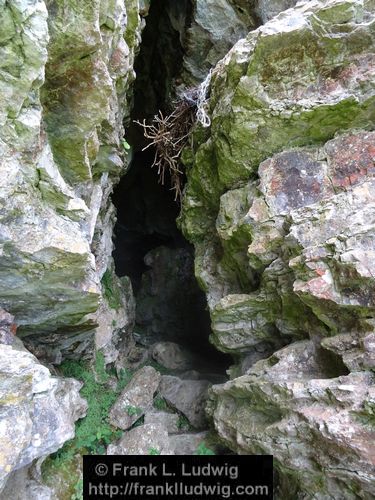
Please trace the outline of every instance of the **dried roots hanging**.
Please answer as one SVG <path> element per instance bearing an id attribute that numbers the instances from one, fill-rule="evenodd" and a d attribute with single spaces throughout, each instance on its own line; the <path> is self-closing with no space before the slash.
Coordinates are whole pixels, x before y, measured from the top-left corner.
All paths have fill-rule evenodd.
<path id="1" fill-rule="evenodd" d="M 172 188 L 175 192 L 175 200 L 180 200 L 182 196 L 183 182 L 183 175 L 182 164 L 180 159 L 182 151 L 191 139 L 191 132 L 194 125 L 198 120 L 205 128 L 211 124 L 206 112 L 206 93 L 209 85 L 210 73 L 204 82 L 198 87 L 190 89 L 181 94 L 174 103 L 174 111 L 165 116 L 161 111 L 154 117 L 150 125 L 146 124 L 145 120 L 142 122 L 136 121 L 137 124 L 143 127 L 144 135 L 150 142 L 143 150 L 145 150 L 151 147 L 155 147 L 155 155 L 152 167 L 156 166 L 158 170 L 159 180 L 164 186 L 167 173 L 170 178 Z"/>

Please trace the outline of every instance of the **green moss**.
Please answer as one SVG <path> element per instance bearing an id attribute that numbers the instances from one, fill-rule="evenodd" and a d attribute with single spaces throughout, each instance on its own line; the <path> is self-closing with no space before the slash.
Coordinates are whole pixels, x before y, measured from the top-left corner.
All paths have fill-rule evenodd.
<path id="1" fill-rule="evenodd" d="M 168 403 L 167 403 L 165 399 L 160 396 L 156 396 L 153 402 L 153 407 L 160 411 L 168 411 L 169 409 Z"/>
<path id="2" fill-rule="evenodd" d="M 162 453 L 157 449 L 152 447 L 151 449 L 150 447 L 149 454 L 150 455 L 159 455 Z"/>
<path id="3" fill-rule="evenodd" d="M 110 377 L 105 368 L 104 355 L 98 352 L 93 365 L 83 361 L 65 361 L 61 366 L 61 371 L 64 376 L 78 379 L 84 383 L 80 393 L 87 400 L 88 406 L 87 415 L 76 423 L 75 437 L 66 443 L 59 451 L 52 455 L 44 462 L 42 471 L 44 481 L 48 484 L 53 482 L 56 475 L 63 475 L 70 495 L 65 498 L 78 498 L 74 487 L 80 479 L 76 464 L 76 457 L 86 454 L 104 454 L 108 444 L 121 436 L 122 432 L 110 425 L 108 417 L 110 409 L 117 399 L 119 394 L 131 379 L 132 373 L 127 370 L 121 370 L 118 379 L 116 388 L 112 389 L 106 385 Z"/>
<path id="4" fill-rule="evenodd" d="M 104 296 L 107 301 L 110 308 L 117 310 L 122 306 L 121 298 L 121 291 L 119 287 L 115 282 L 115 279 L 113 273 L 110 269 L 107 269 L 102 278 L 101 282 Z"/>
<path id="5" fill-rule="evenodd" d="M 130 405 L 126 407 L 126 413 L 130 416 L 134 416 L 139 415 L 142 413 L 142 409 L 131 405 Z"/>
<path id="6" fill-rule="evenodd" d="M 183 415 L 180 415 L 178 418 L 177 425 L 178 429 L 182 431 L 189 431 L 193 430 L 193 428 L 190 423 L 188 419 Z"/>
<path id="7" fill-rule="evenodd" d="M 201 442 L 198 447 L 194 455 L 215 455 L 215 452 L 206 446 L 205 442 Z"/>

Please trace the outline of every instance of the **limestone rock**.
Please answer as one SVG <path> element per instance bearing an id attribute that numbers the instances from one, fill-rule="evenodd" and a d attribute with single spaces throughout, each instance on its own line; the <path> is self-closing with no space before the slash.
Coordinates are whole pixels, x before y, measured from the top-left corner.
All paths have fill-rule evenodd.
<path id="1" fill-rule="evenodd" d="M 0 387 L 1 413 L 0 445 L 1 451 L 0 481 L 2 486 L 10 473 L 28 465 L 35 459 L 55 452 L 68 440 L 74 437 L 74 422 L 85 415 L 87 404 L 79 395 L 80 383 L 73 379 L 65 379 L 52 377 L 48 369 L 39 363 L 35 357 L 24 349 L 10 345 L 0 344 Z"/>
<path id="2" fill-rule="evenodd" d="M 276 153 L 290 148 L 323 143 L 333 138 L 336 132 L 358 128 L 371 128 L 373 107 L 373 66 L 374 40 L 371 27 L 374 21 L 370 4 L 344 0 L 329 2 L 314 0 L 283 12 L 238 42 L 213 70 L 210 95 L 210 113 L 212 125 L 205 135 L 197 133 L 193 154 L 186 153 L 188 180 L 180 221 L 182 229 L 196 247 L 196 273 L 202 286 L 207 292 L 210 308 L 226 295 L 242 293 L 256 287 L 259 277 L 241 264 L 246 258 L 246 246 L 251 244 L 251 228 L 246 223 L 240 223 L 231 240 L 225 242 L 223 255 L 222 236 L 215 227 L 220 208 L 220 199 L 227 191 L 245 186 L 257 173 L 259 164 Z M 271 241 L 275 247 L 284 233 L 277 221 L 267 223 L 272 228 Z M 268 244 L 264 257 L 266 263 L 274 260 L 273 248 Z M 246 193 L 240 217 L 246 217 Z M 254 215 L 261 214 L 262 204 L 253 208 Z M 326 73 L 324 61 L 335 70 Z M 260 273 L 264 264 L 261 260 L 257 263 Z M 361 43 L 357 44 L 357 36 L 360 32 Z M 257 189 L 256 182 L 252 189 Z"/>
<path id="3" fill-rule="evenodd" d="M 20 469 L 11 474 L 7 481 L 4 489 L 0 495 L 0 500 L 9 500 L 10 498 L 13 500 L 53 500 L 53 493 L 52 489 L 33 478 L 29 475 L 28 467 Z"/>
<path id="4" fill-rule="evenodd" d="M 295 6 L 299 0 L 257 0 L 256 4 L 257 3 L 255 11 L 260 18 L 265 23 L 281 12 Z"/>
<path id="5" fill-rule="evenodd" d="M 79 355 L 93 344 L 93 335 L 102 311 L 98 310 L 103 299 L 100 281 L 110 263 L 113 246 L 111 237 L 114 215 L 109 197 L 114 184 L 127 165 L 127 157 L 121 144 L 124 133 L 123 120 L 130 112 L 123 100 L 134 79 L 133 62 L 143 24 L 138 9 L 138 2 L 117 0 L 113 2 L 74 2 L 30 0 L 28 1 L 0 2 L 1 35 L 0 116 L 0 215 L 1 244 L 0 267 L 5 270 L 0 277 L 0 304 L 15 315 L 20 333 L 28 336 L 27 344 L 59 362 L 61 352 Z M 117 320 L 118 330 L 126 327 L 126 320 L 120 325 L 120 318 L 110 318 L 108 323 Z M 106 332 L 106 341 L 111 345 L 110 335 Z M 99 336 L 99 342 L 103 348 L 103 336 Z"/>
<path id="6" fill-rule="evenodd" d="M 237 364 L 230 371 L 231 381 L 213 388 L 208 410 L 222 439 L 237 453 L 269 453 L 275 456 L 281 497 L 342 498 L 373 497 L 373 437 L 374 298 L 374 139 L 374 5 L 372 1 L 343 0 L 311 0 L 280 13 L 237 43 L 212 71 L 209 113 L 213 124 L 206 130 L 195 130 L 194 150 L 185 152 L 188 180 L 179 223 L 187 236 L 195 245 L 195 273 L 207 296 L 212 322 L 212 342 L 221 350 L 236 355 Z M 264 2 L 270 14 L 274 2 Z"/>
<path id="7" fill-rule="evenodd" d="M 170 413 L 159 411 L 150 411 L 145 414 L 144 423 L 147 424 L 159 424 L 166 428 L 169 435 L 179 433 L 180 431 L 178 424 L 179 419 L 179 415 L 175 413 Z"/>
<path id="8" fill-rule="evenodd" d="M 198 448 L 207 436 L 207 432 L 200 432 L 198 433 L 191 433 L 181 434 L 170 436 L 169 441 L 171 447 L 175 455 L 195 455 Z"/>
<path id="9" fill-rule="evenodd" d="M 184 80 L 203 81 L 210 67 L 216 64 L 240 38 L 244 37 L 249 31 L 257 26 L 257 21 L 255 13 L 247 2 L 220 0 L 193 0 L 192 22 L 185 36 L 185 46 L 184 69 L 187 74 Z"/>
<path id="10" fill-rule="evenodd" d="M 107 455 L 150 455 L 154 454 L 167 455 L 172 455 L 174 454 L 170 446 L 168 438 L 168 433 L 165 427 L 160 424 L 149 423 L 135 428 L 125 434 L 117 444 L 110 445 L 107 450 Z"/>
<path id="11" fill-rule="evenodd" d="M 290 495 L 294 489 L 311 497 L 322 498 L 326 497 L 355 499 L 359 490 L 363 498 L 371 498 L 374 494 L 374 474 L 375 432 L 370 422 L 374 400 L 374 375 L 369 372 L 355 372 L 348 375 L 333 376 L 325 371 L 327 364 L 321 351 L 310 340 L 292 344 L 265 360 L 257 362 L 245 375 L 220 386 L 213 387 L 208 407 L 219 433 L 229 446 L 240 454 L 257 453 L 273 454 L 276 468 L 283 478 L 285 490 L 280 492 L 281 498 Z"/>
<path id="12" fill-rule="evenodd" d="M 205 404 L 207 397 L 208 389 L 212 384 L 205 380 L 181 380 L 180 378 L 172 376 L 162 376 L 159 388 L 160 395 L 172 406 L 185 415 L 193 427 L 197 429 L 205 428 L 206 424 L 205 408 Z"/>
<path id="13" fill-rule="evenodd" d="M 172 342 L 157 342 L 152 348 L 151 354 L 153 359 L 158 363 L 168 369 L 173 370 L 185 370 L 189 369 L 192 365 L 193 358 L 191 354 L 176 343 Z"/>
<path id="14" fill-rule="evenodd" d="M 154 394 L 158 388 L 161 375 L 152 366 L 145 366 L 136 372 L 132 379 L 125 388 L 110 411 L 109 420 L 112 425 L 121 429 L 126 430 L 134 424 L 144 413 L 152 407 Z"/>

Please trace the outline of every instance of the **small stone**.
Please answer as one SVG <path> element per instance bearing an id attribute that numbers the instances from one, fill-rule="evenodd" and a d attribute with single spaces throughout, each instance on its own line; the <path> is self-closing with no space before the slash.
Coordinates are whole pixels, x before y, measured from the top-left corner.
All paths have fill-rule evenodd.
<path id="1" fill-rule="evenodd" d="M 181 380 L 180 378 L 172 376 L 163 376 L 160 383 L 159 390 L 160 395 L 172 406 L 185 415 L 193 427 L 197 429 L 203 429 L 207 426 L 205 411 L 205 405 L 208 395 L 208 389 L 212 384 L 206 380 Z"/>
<path id="2" fill-rule="evenodd" d="M 176 343 L 172 342 L 159 342 L 153 346 L 152 351 L 152 357 L 155 361 L 163 366 L 168 369 L 173 370 L 186 370 L 190 368 L 192 364 L 192 355 L 188 351 L 184 350 L 181 346 Z"/>
<path id="3" fill-rule="evenodd" d="M 124 430 L 128 429 L 152 407 L 154 394 L 157 390 L 161 376 L 152 366 L 145 366 L 135 373 L 132 379 L 122 392 L 118 399 L 110 411 L 109 418 L 110 423 L 114 426 Z"/>
<path id="4" fill-rule="evenodd" d="M 172 455 L 174 454 L 169 442 L 167 429 L 163 425 L 156 423 L 150 423 L 135 428 L 124 434 L 124 435 L 118 443 L 109 445 L 107 451 L 107 455 L 151 455 L 155 454 L 166 455 Z"/>
<path id="5" fill-rule="evenodd" d="M 170 413 L 159 411 L 150 411 L 145 414 L 144 423 L 147 424 L 159 424 L 167 429 L 168 434 L 175 434 L 181 432 L 178 425 L 179 419 L 179 415 L 175 413 Z"/>

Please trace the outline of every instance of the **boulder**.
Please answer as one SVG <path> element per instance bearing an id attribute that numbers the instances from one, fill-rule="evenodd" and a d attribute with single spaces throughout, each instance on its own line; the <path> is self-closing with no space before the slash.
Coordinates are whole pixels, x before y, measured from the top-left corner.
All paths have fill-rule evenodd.
<path id="1" fill-rule="evenodd" d="M 160 411 L 150 411 L 145 414 L 144 421 L 145 424 L 159 424 L 165 428 L 169 434 L 175 434 L 180 432 L 179 424 L 179 415 L 175 413 L 171 413 Z"/>
<path id="2" fill-rule="evenodd" d="M 166 429 L 163 425 L 156 423 L 150 423 L 135 428 L 124 434 L 124 435 L 118 443 L 108 446 L 107 455 L 172 455 L 174 454 L 170 446 L 168 438 L 168 433 Z"/>
<path id="3" fill-rule="evenodd" d="M 37 458 L 48 455 L 56 451 L 68 440 L 74 438 L 75 426 L 75 421 L 85 415 L 87 407 L 86 402 L 78 395 L 82 384 L 73 379 L 65 379 L 51 376 L 50 372 L 45 366 L 41 365 L 33 355 L 19 346 L 0 344 L 0 389 L 1 411 L 0 444 L 2 460 L 0 466 L 0 484 L 2 488 L 7 478 L 11 473 L 29 465 Z"/>
<path id="4" fill-rule="evenodd" d="M 186 370 L 191 368 L 193 362 L 193 358 L 192 354 L 182 347 L 176 343 L 172 342 L 157 342 L 152 348 L 151 354 L 153 359 L 158 363 L 168 369 L 173 370 Z"/>
<path id="5" fill-rule="evenodd" d="M 114 426 L 124 430 L 128 429 L 138 420 L 152 407 L 154 395 L 158 388 L 161 375 L 152 366 L 145 366 L 136 372 L 131 380 L 122 392 L 110 411 L 109 416 L 110 423 Z"/>
<path id="6" fill-rule="evenodd" d="M 160 395 L 172 406 L 185 415 L 193 427 L 197 429 L 201 429 L 206 427 L 205 406 L 209 388 L 212 384 L 205 380 L 183 380 L 174 376 L 162 376 L 159 388 Z"/>
<path id="7" fill-rule="evenodd" d="M 208 410 L 220 435 L 229 447 L 240 454 L 273 454 L 276 469 L 282 478 L 280 496 L 287 497 L 293 491 L 303 493 L 311 498 L 345 498 L 354 499 L 360 491 L 363 498 L 371 498 L 375 492 L 374 458 L 375 454 L 375 432 L 372 423 L 375 393 L 374 374 L 369 372 L 356 372 L 340 375 L 340 364 L 336 369 L 336 377 L 333 368 L 334 358 L 329 365 L 324 354 L 311 340 L 294 343 L 275 353 L 266 360 L 259 361 L 244 375 L 212 389 Z"/>

